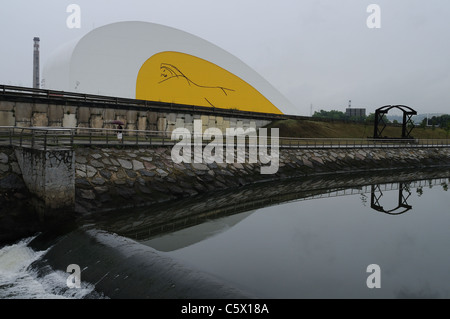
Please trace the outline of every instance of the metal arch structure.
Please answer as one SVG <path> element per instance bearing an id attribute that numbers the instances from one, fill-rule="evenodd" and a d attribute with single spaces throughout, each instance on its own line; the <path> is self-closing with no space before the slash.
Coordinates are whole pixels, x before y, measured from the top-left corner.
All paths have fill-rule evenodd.
<path id="1" fill-rule="evenodd" d="M 398 196 L 398 204 L 395 208 L 387 210 L 380 204 L 380 200 L 383 195 L 383 193 L 378 185 L 371 185 L 371 208 L 377 211 L 391 215 L 400 215 L 412 209 L 412 206 L 407 203 L 407 201 L 411 195 L 409 184 L 401 182 L 399 183 Z M 377 197 L 377 191 L 379 194 Z"/>
<path id="2" fill-rule="evenodd" d="M 408 124 L 413 124 L 412 119 L 412 115 L 417 115 L 416 111 L 409 107 L 404 105 L 387 105 L 377 109 L 375 112 L 374 133 L 373 138 L 387 138 L 382 136 L 382 134 L 387 124 L 384 121 L 384 117 L 391 109 L 395 108 L 400 109 L 403 113 L 402 134 L 401 139 L 410 139 L 412 138 L 410 134 L 415 125 L 410 125 L 410 128 L 408 128 Z"/>

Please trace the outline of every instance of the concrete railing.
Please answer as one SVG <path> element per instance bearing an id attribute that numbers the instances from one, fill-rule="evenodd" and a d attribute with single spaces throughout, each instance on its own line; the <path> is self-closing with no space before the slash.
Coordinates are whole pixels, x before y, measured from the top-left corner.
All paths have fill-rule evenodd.
<path id="1" fill-rule="evenodd" d="M 170 133 L 158 131 L 126 130 L 121 129 L 122 139 L 118 138 L 119 129 L 75 128 L 43 127 L 26 127 L 0 126 L 0 145 L 10 145 L 42 149 L 67 147 L 71 148 L 75 145 L 86 146 L 100 146 L 105 147 L 121 145 L 134 146 L 172 146 L 179 142 L 179 139 L 171 139 Z M 392 139 L 348 138 L 302 138 L 280 137 L 277 140 L 280 148 L 288 148 L 299 149 L 308 148 L 313 149 L 338 148 L 405 148 L 450 147 L 450 139 Z M 207 145 L 212 142 L 200 136 L 191 136 L 193 145 L 201 140 L 202 145 Z M 245 145 L 257 147 L 257 139 L 252 139 L 246 136 Z M 223 143 L 217 142 L 219 146 L 226 146 L 227 139 L 224 134 Z M 242 146 L 237 138 L 235 146 Z M 267 145 L 271 144 L 270 135 L 267 139 Z"/>
<path id="2" fill-rule="evenodd" d="M 231 109 L 182 104 L 154 101 L 143 100 L 128 98 L 71 92 L 60 91 L 14 86 L 0 85 L 0 98 L 7 100 L 24 100 L 45 103 L 62 104 L 75 103 L 76 105 L 85 104 L 94 107 L 100 107 L 104 106 L 120 108 L 130 108 L 139 110 L 146 109 L 152 109 L 170 112 L 190 112 L 206 114 L 211 114 L 234 117 L 245 117 L 257 119 L 266 119 L 273 120 L 291 118 L 283 114 L 266 113 L 249 111 L 243 111 L 236 108 Z"/>

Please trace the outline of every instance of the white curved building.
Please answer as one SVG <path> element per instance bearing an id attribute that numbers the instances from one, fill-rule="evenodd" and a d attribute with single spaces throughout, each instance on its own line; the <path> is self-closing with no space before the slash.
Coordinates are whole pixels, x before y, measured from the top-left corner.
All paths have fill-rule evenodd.
<path id="1" fill-rule="evenodd" d="M 188 33 L 166 26 L 145 22 L 118 22 L 95 29 L 79 39 L 68 43 L 55 52 L 44 67 L 43 73 L 44 87 L 50 89 L 157 101 L 236 109 L 261 112 L 293 114 L 296 109 L 283 95 L 252 69 L 236 57 L 207 41 Z"/>

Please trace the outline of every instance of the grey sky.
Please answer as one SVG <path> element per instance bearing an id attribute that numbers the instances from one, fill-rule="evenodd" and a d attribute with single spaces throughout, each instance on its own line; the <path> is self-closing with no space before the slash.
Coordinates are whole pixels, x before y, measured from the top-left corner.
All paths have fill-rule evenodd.
<path id="1" fill-rule="evenodd" d="M 1 0 L 0 13 L 0 25 L 3 43 L 0 48 L 0 84 L 32 86 L 32 60 L 33 38 L 38 35 L 41 39 L 41 67 L 58 46 L 87 33 L 96 27 L 119 21 L 135 20 L 159 23 L 191 33 L 215 44 L 236 56 L 258 72 L 293 103 L 298 109 L 297 114 L 310 115 L 310 104 L 314 111 L 335 109 L 344 111 L 348 104 L 348 100 L 352 100 L 352 107 L 366 107 L 368 112 L 373 112 L 377 107 L 389 104 L 404 104 L 413 107 L 420 113 L 450 113 L 450 1 L 446 0 L 275 0 L 230 0 L 226 1 L 210 0 L 160 0 L 156 1 L 142 0 L 71 0 L 67 1 L 57 0 Z M 81 29 L 70 29 L 66 27 L 67 6 L 73 3 L 81 6 Z M 378 4 L 381 9 L 381 29 L 369 29 L 365 23 L 370 14 L 366 10 L 370 4 Z"/>

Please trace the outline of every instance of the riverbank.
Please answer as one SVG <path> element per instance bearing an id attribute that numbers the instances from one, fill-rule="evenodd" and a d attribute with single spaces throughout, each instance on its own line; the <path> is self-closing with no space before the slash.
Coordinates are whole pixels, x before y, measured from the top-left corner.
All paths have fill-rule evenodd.
<path id="1" fill-rule="evenodd" d="M 421 188 L 447 189 L 450 170 L 429 169 L 421 171 L 409 170 L 395 170 L 395 175 L 389 171 L 312 176 L 275 182 L 259 183 L 246 186 L 155 205 L 148 209 L 126 210 L 91 215 L 79 220 L 71 229 L 64 230 L 60 227 L 43 233 L 30 242 L 28 247 L 36 252 L 46 252 L 28 268 L 38 282 L 46 282 L 52 277 L 51 291 L 63 296 L 70 295 L 71 290 L 66 287 L 67 265 L 75 263 L 81 267 L 82 289 L 71 293 L 85 292 L 80 298 L 170 298 L 174 299 L 219 298 L 257 298 L 261 296 L 241 285 L 241 281 L 231 281 L 220 275 L 214 275 L 172 253 L 205 241 L 213 234 L 222 234 L 238 223 L 241 227 L 245 224 L 260 230 L 261 222 L 245 223 L 249 216 L 267 218 L 263 208 L 272 206 L 277 213 L 276 220 L 281 221 L 288 216 L 304 216 L 306 221 L 292 224 L 308 227 L 308 216 L 317 213 L 304 208 L 320 206 L 320 197 L 327 201 L 334 196 L 350 195 L 350 202 L 363 201 L 354 219 L 348 219 L 348 211 L 340 206 L 330 206 L 333 218 L 342 218 L 344 223 L 330 223 L 323 219 L 322 233 L 329 234 L 330 230 L 327 226 L 352 225 L 367 213 L 363 206 L 368 206 L 365 201 L 380 184 L 390 185 L 404 195 L 403 200 L 413 194 L 428 195 L 429 190 Z M 170 239 L 170 247 L 166 251 L 163 246 L 152 247 L 152 239 L 172 234 L 180 236 L 180 230 L 191 229 L 191 236 L 182 235 L 182 239 Z M 409 218 L 389 217 L 369 219 L 377 227 L 381 226 L 374 221 L 386 220 L 386 226 L 415 220 L 418 214 L 407 214 Z M 285 272 L 275 271 L 281 263 L 275 258 L 268 258 L 266 254 L 274 247 L 266 244 L 263 249 L 265 261 L 274 263 L 269 275 L 281 278 Z M 259 231 L 245 232 L 244 240 L 239 241 L 242 246 L 256 242 L 250 238 L 258 235 Z M 397 196 L 387 196 L 382 202 L 392 209 L 397 203 Z M 293 215 L 281 209 L 285 203 L 295 208 Z M 365 220 L 361 226 L 351 230 L 356 234 L 369 224 Z M 374 208 L 368 216 L 384 215 Z M 271 227 L 281 226 L 273 219 L 269 219 Z M 256 256 L 259 250 L 252 250 L 246 257 Z M 307 199 L 315 201 L 313 205 L 299 202 Z M 324 246 L 319 245 L 316 251 L 320 256 Z M 319 210 L 317 214 L 319 221 L 324 212 Z M 220 253 L 226 254 L 233 250 L 229 248 Z M 297 242 L 295 252 L 301 250 Z M 415 227 L 405 227 L 416 232 Z M 313 240 L 320 241 L 318 234 Z M 386 201 L 389 197 L 395 201 Z M 344 240 L 344 246 L 350 243 Z M 405 200 L 401 205 L 408 205 Z M 402 233 L 394 230 L 393 234 Z M 258 273 L 259 269 L 251 267 Z M 222 228 L 211 228 L 215 225 Z M 350 252 L 355 250 L 346 247 Z M 396 189 L 395 183 L 400 183 Z"/>
<path id="2" fill-rule="evenodd" d="M 272 181 L 297 177 L 341 173 L 401 169 L 406 169 L 450 166 L 450 148 L 423 148 L 361 149 L 356 148 L 344 149 L 279 149 L 279 169 L 275 174 L 261 175 L 261 167 L 270 164 L 254 163 L 215 163 L 207 164 L 185 163 L 175 164 L 171 158 L 171 148 L 115 149 L 104 149 L 85 148 L 76 150 L 76 213 L 87 213 L 111 210 L 120 207 L 138 207 L 191 196 L 208 192 L 239 187 L 257 182 Z"/>
<path id="3" fill-rule="evenodd" d="M 374 192 L 379 196 L 379 185 L 389 185 L 394 189 L 421 189 L 416 184 L 433 185 L 431 181 L 439 181 L 436 187 L 448 188 L 448 179 L 450 175 L 450 167 L 443 169 L 434 168 L 418 170 L 413 169 L 405 170 L 387 170 L 372 172 L 347 173 L 343 174 L 314 175 L 275 181 L 255 183 L 237 188 L 233 188 L 190 197 L 165 203 L 155 204 L 148 208 L 134 209 L 126 209 L 86 216 L 86 223 L 94 224 L 96 228 L 136 240 L 143 241 L 224 217 L 249 212 L 253 212 L 266 207 L 281 205 L 285 203 L 338 196 L 358 194 L 367 200 Z M 188 242 L 183 241 L 175 243 L 180 246 L 192 244 Z M 335 211 L 341 210 L 337 206 Z"/>
<path id="4" fill-rule="evenodd" d="M 279 149 L 279 168 L 275 174 L 261 174 L 261 167 L 271 165 L 261 163 L 260 159 L 255 163 L 248 163 L 248 153 L 244 163 L 178 163 L 173 163 L 170 147 L 145 148 L 124 147 L 120 148 L 106 148 L 80 147 L 75 149 L 75 203 L 74 212 L 78 214 L 88 214 L 114 210 L 121 208 L 140 207 L 219 190 L 231 189 L 255 183 L 318 175 L 401 169 L 418 169 L 450 166 L 450 148 L 372 148 L 310 149 Z M 7 211 L 26 211 L 34 199 L 23 182 L 22 174 L 13 149 L 3 146 L 0 150 L 0 199 L 1 203 L 0 218 L 5 217 Z"/>

